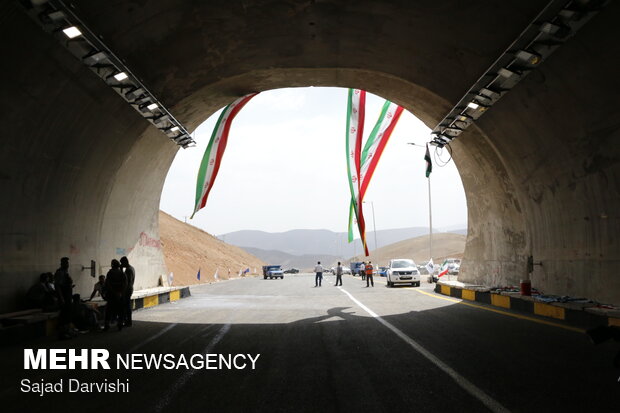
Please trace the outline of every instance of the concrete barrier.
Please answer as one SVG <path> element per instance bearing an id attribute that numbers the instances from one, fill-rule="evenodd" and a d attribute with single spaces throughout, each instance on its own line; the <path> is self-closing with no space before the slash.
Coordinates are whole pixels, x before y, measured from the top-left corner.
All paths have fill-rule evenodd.
<path id="1" fill-rule="evenodd" d="M 9 345 L 44 336 L 52 336 L 57 331 L 58 318 L 59 312 L 43 312 L 39 309 L 30 309 L 11 313 L 0 314 L 0 345 Z M 148 308 L 167 303 L 191 296 L 190 287 L 187 286 L 183 287 L 160 287 L 136 291 L 132 294 L 131 304 L 133 311 Z M 107 303 L 103 300 L 93 300 L 85 303 L 103 313 Z"/>
<path id="2" fill-rule="evenodd" d="M 439 281 L 435 287 L 435 292 L 440 294 L 465 300 L 472 301 L 522 313 L 533 314 L 537 316 L 559 320 L 569 325 L 585 329 L 591 328 L 603 325 L 620 326 L 620 311 L 612 309 L 598 307 L 592 304 L 569 302 L 565 303 L 557 302 L 546 303 L 537 301 L 531 296 L 524 296 L 515 292 L 491 292 L 488 287 L 453 282 L 447 283 Z"/>

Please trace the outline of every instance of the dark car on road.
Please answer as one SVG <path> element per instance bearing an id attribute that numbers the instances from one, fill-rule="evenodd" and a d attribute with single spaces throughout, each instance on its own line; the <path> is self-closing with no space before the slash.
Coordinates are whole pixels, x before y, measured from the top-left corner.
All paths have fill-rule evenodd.
<path id="1" fill-rule="evenodd" d="M 283 272 L 286 274 L 295 274 L 299 273 L 299 270 L 295 268 L 291 268 L 286 270 Z"/>

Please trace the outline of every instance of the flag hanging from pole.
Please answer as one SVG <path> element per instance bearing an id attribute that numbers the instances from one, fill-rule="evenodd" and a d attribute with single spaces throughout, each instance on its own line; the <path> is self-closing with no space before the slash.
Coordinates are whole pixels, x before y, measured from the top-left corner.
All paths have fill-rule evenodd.
<path id="1" fill-rule="evenodd" d="M 435 271 L 435 266 L 433 262 L 433 261 L 432 257 L 426 265 L 426 268 L 429 274 L 433 275 Z"/>
<path id="2" fill-rule="evenodd" d="M 428 146 L 428 142 L 426 145 L 426 150 L 424 158 L 426 162 L 426 177 L 429 178 L 432 171 L 432 162 Z"/>
<path id="3" fill-rule="evenodd" d="M 351 194 L 351 201 L 349 215 L 348 238 L 349 242 L 353 242 L 353 222 L 355 214 L 365 255 L 369 256 L 365 234 L 365 225 L 362 208 L 363 199 L 375 169 L 389 139 L 403 111 L 402 107 L 386 100 L 379 117 L 362 151 L 361 146 L 363 135 L 364 119 L 365 91 L 350 89 L 347 114 L 347 151 L 348 161 L 347 165 Z"/>
<path id="4" fill-rule="evenodd" d="M 353 241 L 353 233 L 352 228 L 353 214 L 355 214 L 357 220 L 361 238 L 364 249 L 368 255 L 365 239 L 365 226 L 360 196 L 360 164 L 363 134 L 365 114 L 365 110 L 366 92 L 358 89 L 349 89 L 347 111 L 347 136 L 346 140 L 347 162 L 347 169 L 351 196 L 348 237 L 349 242 Z"/>
<path id="5" fill-rule="evenodd" d="M 361 201 L 363 199 L 375 169 L 389 139 L 403 111 L 402 107 L 386 100 L 379 117 L 367 141 L 362 154 L 360 176 L 361 184 L 360 195 Z"/>
<path id="6" fill-rule="evenodd" d="M 206 205 L 207 199 L 217 175 L 226 146 L 231 125 L 233 120 L 238 113 L 248 101 L 259 93 L 251 93 L 236 100 L 224 108 L 218 119 L 213 131 L 208 145 L 202 160 L 197 178 L 195 206 L 191 218 L 201 209 Z"/>
<path id="7" fill-rule="evenodd" d="M 443 276 L 447 274 L 449 269 L 449 265 L 447 260 L 446 259 L 442 265 L 442 266 L 438 275 L 438 278 Z"/>

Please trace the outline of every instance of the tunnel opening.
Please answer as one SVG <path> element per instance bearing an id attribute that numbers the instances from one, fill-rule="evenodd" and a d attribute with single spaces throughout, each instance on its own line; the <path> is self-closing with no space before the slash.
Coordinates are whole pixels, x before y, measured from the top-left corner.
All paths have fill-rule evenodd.
<path id="1" fill-rule="evenodd" d="M 280 250 L 288 260 L 299 258 L 286 266 L 305 269 L 316 263 L 300 257 L 314 254 L 329 267 L 328 256 L 347 263 L 363 250 L 356 228 L 354 243 L 347 243 L 348 204 L 350 197 L 347 175 L 344 136 L 346 112 L 346 88 L 315 88 L 282 89 L 263 92 L 254 98 L 235 119 L 215 186 L 206 207 L 190 221 L 189 216 L 194 202 L 195 178 L 202 155 L 207 145 L 219 111 L 197 128 L 193 135 L 198 147 L 179 151 L 169 170 L 162 194 L 161 209 L 180 220 L 202 229 L 233 245 L 268 250 Z M 399 120 L 383 154 L 364 202 L 367 225 L 366 235 L 372 259 L 378 260 L 376 243 L 382 248 L 399 241 L 428 234 L 429 224 L 429 206 L 424 143 L 428 138 L 430 130 L 410 113 L 406 111 Z M 467 210 L 464 191 L 456 167 L 449 162 L 436 164 L 432 178 L 434 191 L 433 225 L 435 234 L 458 231 L 461 236 L 467 227 Z M 331 232 L 329 240 L 308 239 L 305 247 L 301 248 L 297 239 L 291 237 L 289 245 L 273 245 L 256 240 L 257 231 L 267 232 L 266 237 L 277 237 L 276 233 L 298 234 L 292 230 L 312 230 L 307 236 L 321 230 Z M 365 138 L 377 120 L 384 99 L 368 94 Z M 230 272 L 230 268 L 203 258 L 200 263 L 196 262 L 192 274 L 181 275 L 185 279 L 194 279 L 199 267 L 211 274 Z M 445 256 L 444 240 L 435 237 L 435 260 Z M 175 259 L 167 255 L 166 244 L 173 241 L 172 233 L 163 246 L 169 269 L 177 277 L 182 270 L 169 268 Z M 263 260 L 271 264 L 277 263 L 268 260 L 276 252 L 264 255 Z M 424 261 L 428 261 L 429 246 L 426 240 Z M 250 238 L 245 241 L 239 239 L 245 232 Z M 389 259 L 385 252 L 382 266 Z"/>
<path id="2" fill-rule="evenodd" d="M 179 4 L 172 7 L 166 2 L 153 2 L 147 10 L 128 4 L 105 9 L 95 2 L 74 1 L 75 10 L 141 76 L 191 131 L 216 110 L 245 93 L 281 88 L 310 86 L 361 87 L 405 107 L 432 128 L 540 10 L 540 1 L 508 1 L 499 6 L 482 0 L 467 5 L 387 2 L 377 6 L 314 1 L 301 7 L 273 2 L 247 5 Z M 612 3 L 567 43 L 452 145 L 465 191 L 477 196 L 468 200 L 468 235 L 462 278 L 480 284 L 514 284 L 527 275 L 527 256 L 544 263 L 531 274 L 534 285 L 549 293 L 588 297 L 605 302 L 620 303 L 620 278 L 614 274 L 620 258 L 617 238 L 620 231 L 619 208 L 619 120 L 613 91 L 620 88 L 608 56 L 618 53 L 613 19 L 619 4 Z M 11 309 L 39 273 L 56 269 L 59 256 L 72 256 L 71 272 L 82 293 L 91 287 L 91 277 L 81 269 L 94 259 L 100 264 L 130 251 L 138 272 L 137 287 L 151 285 L 166 269 L 162 258 L 157 219 L 163 182 L 178 148 L 131 110 L 107 86 L 31 20 L 15 2 L 0 5 L 5 22 L 1 30 L 9 37 L 19 33 L 20 44 L 8 44 L 2 72 L 13 81 L 4 85 L 2 120 L 29 138 L 6 141 L 0 160 L 3 190 L 7 196 L 0 222 L 3 249 L 0 253 L 1 306 Z M 439 19 L 443 22 L 441 31 L 434 30 Z"/>

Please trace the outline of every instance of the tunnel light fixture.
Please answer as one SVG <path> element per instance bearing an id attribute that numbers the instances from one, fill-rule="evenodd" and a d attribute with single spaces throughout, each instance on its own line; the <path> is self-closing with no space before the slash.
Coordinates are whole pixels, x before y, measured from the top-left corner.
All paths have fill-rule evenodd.
<path id="1" fill-rule="evenodd" d="M 440 147 L 447 145 L 488 110 L 504 95 L 513 88 L 526 76 L 571 37 L 607 4 L 610 0 L 551 0 L 519 36 L 480 77 L 437 125 L 431 132 L 431 144 Z"/>
<path id="2" fill-rule="evenodd" d="M 120 82 L 128 78 L 128 75 L 124 72 L 120 72 L 116 74 L 115 73 L 114 77 L 116 80 Z"/>
<path id="3" fill-rule="evenodd" d="M 183 124 L 177 120 L 161 101 L 154 95 L 130 69 L 124 60 L 118 57 L 88 26 L 76 13 L 74 8 L 63 0 L 23 0 L 19 2 L 23 7 L 26 13 L 48 33 L 57 39 L 61 45 L 77 58 L 118 94 L 144 118 L 178 145 L 184 148 L 195 146 L 195 142 Z"/>
<path id="4" fill-rule="evenodd" d="M 515 57 L 524 61 L 528 64 L 531 65 L 536 65 L 540 63 L 541 61 L 541 56 L 537 53 L 530 52 L 526 50 L 520 50 L 515 53 Z"/>
<path id="5" fill-rule="evenodd" d="M 82 33 L 77 27 L 73 26 L 69 27 L 68 27 L 62 30 L 63 32 L 69 39 L 73 39 L 81 35 L 82 35 Z"/>

